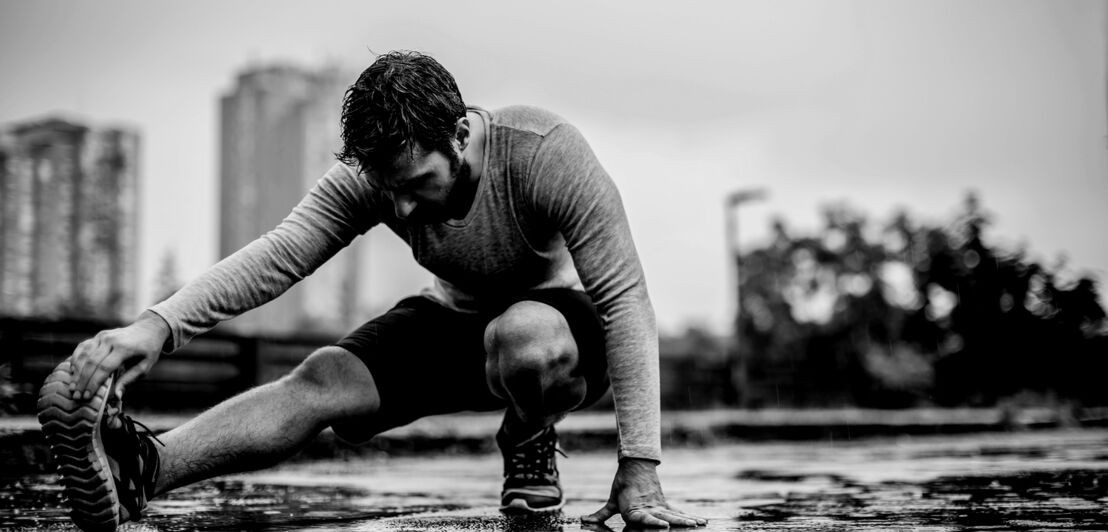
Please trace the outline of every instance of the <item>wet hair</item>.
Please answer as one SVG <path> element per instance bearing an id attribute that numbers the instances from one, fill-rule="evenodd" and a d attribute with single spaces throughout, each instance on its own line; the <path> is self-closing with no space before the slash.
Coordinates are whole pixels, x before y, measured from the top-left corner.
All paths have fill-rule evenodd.
<path id="1" fill-rule="evenodd" d="M 466 115 L 466 108 L 453 76 L 436 60 L 422 53 L 409 51 L 394 51 L 379 56 L 345 92 L 341 117 L 342 150 L 336 156 L 339 160 L 364 172 L 388 169 L 405 149 L 412 156 L 417 145 L 428 152 L 440 151 L 452 160 L 456 158 L 450 142 L 456 131 L 456 121 Z"/>

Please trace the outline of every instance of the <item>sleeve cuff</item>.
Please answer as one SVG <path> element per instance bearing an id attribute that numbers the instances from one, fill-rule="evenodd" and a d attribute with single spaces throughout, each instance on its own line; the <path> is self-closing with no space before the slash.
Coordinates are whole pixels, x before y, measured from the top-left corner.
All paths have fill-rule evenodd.
<path id="1" fill-rule="evenodd" d="M 156 305 L 145 310 L 149 312 L 165 322 L 170 332 L 168 337 L 162 347 L 162 354 L 169 354 L 181 347 L 181 340 L 179 331 L 179 327 L 175 327 L 173 323 L 164 312 L 159 309 L 159 305 Z"/>
<path id="2" fill-rule="evenodd" d="M 626 458 L 630 458 L 650 460 L 661 463 L 661 450 L 650 446 L 625 446 L 621 445 L 618 452 L 618 460 L 622 460 Z"/>

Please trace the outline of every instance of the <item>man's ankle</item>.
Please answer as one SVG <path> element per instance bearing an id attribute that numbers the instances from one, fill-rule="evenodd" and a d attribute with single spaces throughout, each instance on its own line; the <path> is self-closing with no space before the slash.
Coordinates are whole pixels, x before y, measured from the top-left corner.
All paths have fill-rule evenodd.
<path id="1" fill-rule="evenodd" d="M 564 413 L 540 419 L 535 422 L 525 421 L 513 410 L 509 409 L 506 413 L 501 426 L 500 432 L 510 441 L 522 442 L 527 441 L 551 427 L 565 418 L 567 414 Z"/>

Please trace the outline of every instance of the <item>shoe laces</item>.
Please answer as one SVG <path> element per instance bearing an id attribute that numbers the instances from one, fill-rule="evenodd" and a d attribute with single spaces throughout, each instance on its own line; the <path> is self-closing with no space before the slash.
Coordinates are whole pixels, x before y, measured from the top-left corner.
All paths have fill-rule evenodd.
<path id="1" fill-rule="evenodd" d="M 128 511 L 130 520 L 138 521 L 147 501 L 153 494 L 160 463 L 158 454 L 151 441 L 156 442 L 165 448 L 165 445 L 148 426 L 123 413 L 118 405 L 109 403 L 104 421 L 108 434 L 105 443 L 109 447 L 108 452 L 109 458 L 115 465 L 113 475 L 119 494 L 119 502 Z"/>
<path id="2" fill-rule="evenodd" d="M 109 400 L 104 417 L 108 429 L 113 430 L 123 429 L 129 435 L 142 437 L 149 436 L 164 447 L 165 445 L 156 435 L 152 429 L 128 415 L 122 413 L 122 409 L 118 400 L 114 401 Z M 144 430 L 141 433 L 137 431 L 136 425 Z"/>
<path id="3" fill-rule="evenodd" d="M 144 439 L 148 438 L 154 440 L 164 448 L 165 444 L 157 436 L 153 430 L 141 422 L 136 420 L 130 416 L 125 414 L 119 413 L 116 417 L 122 425 L 123 429 L 129 435 Z M 138 428 L 142 428 L 143 432 L 138 432 Z"/>
<path id="4" fill-rule="evenodd" d="M 556 479 L 558 475 L 555 453 L 567 457 L 564 451 L 557 445 L 557 435 L 552 427 L 548 427 L 530 439 L 518 444 L 504 452 L 505 466 L 505 476 L 519 479 L 542 480 Z"/>

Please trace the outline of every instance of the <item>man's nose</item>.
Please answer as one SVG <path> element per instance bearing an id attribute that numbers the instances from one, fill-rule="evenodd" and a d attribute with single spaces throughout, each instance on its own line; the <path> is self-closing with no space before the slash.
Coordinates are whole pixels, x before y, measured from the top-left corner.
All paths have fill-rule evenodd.
<path id="1" fill-rule="evenodd" d="M 412 213 L 415 207 L 415 203 L 411 198 L 407 197 L 397 196 L 394 200 L 395 215 L 402 220 L 406 220 Z"/>

